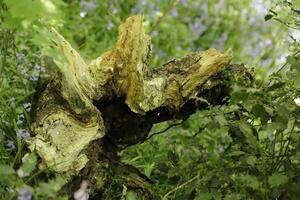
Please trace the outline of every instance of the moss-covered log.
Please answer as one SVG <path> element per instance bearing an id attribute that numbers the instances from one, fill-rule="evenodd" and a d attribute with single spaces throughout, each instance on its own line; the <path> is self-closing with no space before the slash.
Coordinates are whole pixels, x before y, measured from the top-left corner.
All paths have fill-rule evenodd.
<path id="1" fill-rule="evenodd" d="M 242 65 L 230 65 L 230 53 L 222 53 L 214 49 L 192 53 L 180 59 L 172 60 L 160 67 L 150 69 L 149 64 L 151 49 L 149 36 L 144 33 L 142 16 L 138 15 L 129 18 L 119 28 L 119 38 L 114 48 L 92 61 L 85 61 L 58 32 L 52 28 L 53 40 L 62 51 L 68 62 L 46 86 L 41 93 L 35 111 L 35 120 L 33 124 L 34 136 L 29 142 L 30 149 L 37 152 L 42 161 L 40 166 L 50 168 L 53 172 L 61 174 L 68 178 L 70 187 L 79 183 L 82 178 L 88 179 L 92 183 L 91 192 L 93 194 L 104 190 L 104 186 L 111 181 L 105 169 L 118 167 L 124 176 L 128 177 L 124 181 L 127 187 L 134 188 L 145 194 L 142 184 L 151 181 L 132 167 L 121 163 L 117 155 L 119 149 L 144 141 L 148 134 L 153 124 L 174 118 L 185 118 L 198 109 L 206 108 L 207 104 L 197 102 L 197 97 L 206 98 L 208 102 L 214 105 L 224 103 L 224 97 L 229 94 L 229 89 L 222 81 L 230 78 L 231 74 L 236 73 L 250 76 Z"/>

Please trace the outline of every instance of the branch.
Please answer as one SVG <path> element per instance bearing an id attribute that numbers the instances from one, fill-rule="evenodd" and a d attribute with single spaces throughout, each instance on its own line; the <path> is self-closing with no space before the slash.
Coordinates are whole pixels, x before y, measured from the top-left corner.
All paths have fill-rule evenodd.
<path id="1" fill-rule="evenodd" d="M 148 136 L 146 139 L 147 140 L 151 139 L 153 136 L 161 134 L 167 131 L 173 127 L 176 126 L 181 125 L 184 121 L 183 119 L 183 121 L 179 123 L 175 123 L 170 125 L 166 128 L 161 131 L 156 132 Z"/>
<path id="2" fill-rule="evenodd" d="M 199 108 L 206 108 L 207 104 L 197 104 L 197 97 L 203 97 L 212 105 L 223 103 L 223 97 L 229 94 L 228 87 L 221 82 L 236 73 L 243 74 L 246 68 L 235 65 L 229 65 L 231 57 L 230 52 L 222 53 L 214 49 L 192 53 L 182 58 L 170 61 L 162 66 L 151 70 L 149 66 L 150 54 L 150 37 L 143 30 L 143 18 L 140 14 L 129 18 L 119 28 L 119 37 L 114 48 L 92 61 L 85 60 L 55 29 L 51 29 L 53 40 L 68 62 L 63 66 L 59 66 L 59 72 L 44 89 L 39 98 L 35 111 L 35 121 L 32 126 L 35 135 L 29 142 L 29 147 L 32 151 L 36 151 L 42 160 L 42 166 L 46 167 L 53 166 L 53 170 L 58 173 L 64 174 L 68 177 L 78 174 L 80 170 L 84 168 L 90 159 L 86 152 L 92 151 L 90 145 L 95 140 L 104 140 L 104 136 L 118 146 L 134 144 L 145 140 L 153 124 L 174 118 L 183 119 Z M 221 74 L 226 71 L 234 72 L 228 75 Z"/>

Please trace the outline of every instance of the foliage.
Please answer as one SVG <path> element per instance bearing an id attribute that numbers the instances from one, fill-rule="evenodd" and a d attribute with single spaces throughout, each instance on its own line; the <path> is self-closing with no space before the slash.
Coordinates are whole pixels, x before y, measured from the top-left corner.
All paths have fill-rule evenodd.
<path id="1" fill-rule="evenodd" d="M 59 55 L 53 47 L 47 31 L 49 26 L 55 26 L 85 57 L 94 58 L 113 46 L 116 39 L 118 25 L 132 14 L 144 12 L 146 30 L 152 37 L 153 50 L 152 57 L 152 65 L 157 66 L 173 57 L 179 57 L 190 51 L 202 50 L 212 47 L 222 50 L 232 48 L 234 52 L 233 62 L 241 62 L 255 67 L 257 83 L 252 87 L 245 87 L 239 80 L 229 83 L 232 87 L 232 97 L 227 105 L 197 112 L 179 125 L 151 138 L 144 143 L 130 147 L 121 153 L 123 161 L 139 168 L 150 178 L 158 182 L 151 186 L 156 199 L 299 199 L 300 145 L 299 141 L 300 121 L 299 91 L 300 84 L 299 3 L 295 0 L 268 1 L 248 0 L 243 1 L 233 0 L 181 0 L 177 1 L 165 0 L 121 0 L 117 1 L 53 0 L 0 0 L 0 37 L 1 41 L 0 94 L 0 199 L 28 198 L 41 199 L 67 199 L 64 195 L 58 193 L 64 182 L 61 177 L 50 174 L 47 169 L 41 170 L 37 166 L 38 158 L 26 148 L 25 141 L 30 137 L 31 109 L 37 87 L 42 78 L 51 76 L 47 56 L 54 58 L 60 63 Z M 151 134 L 162 130 L 175 122 L 167 122 L 154 126 Z M 128 191 L 126 199 L 138 199 L 134 193 Z M 118 199 L 122 194 L 105 194 L 108 198 L 114 196 Z"/>

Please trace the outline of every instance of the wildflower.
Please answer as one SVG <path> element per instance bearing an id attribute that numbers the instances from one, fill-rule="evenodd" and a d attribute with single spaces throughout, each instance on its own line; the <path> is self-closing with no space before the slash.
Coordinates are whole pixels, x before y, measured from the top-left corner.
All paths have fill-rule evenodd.
<path id="1" fill-rule="evenodd" d="M 159 49 L 158 52 L 158 56 L 161 58 L 166 56 L 166 53 L 161 49 Z"/>
<path id="2" fill-rule="evenodd" d="M 294 99 L 295 104 L 298 106 L 300 106 L 300 98 L 295 98 L 297 99 Z"/>
<path id="3" fill-rule="evenodd" d="M 179 4 L 183 5 L 187 4 L 187 0 L 179 0 Z"/>
<path id="4" fill-rule="evenodd" d="M 171 8 L 170 15 L 175 18 L 179 16 L 178 12 L 176 8 L 173 8 L 172 10 Z"/>
<path id="5" fill-rule="evenodd" d="M 14 97 L 10 97 L 9 102 L 10 100 L 10 106 L 13 107 L 15 106 L 15 98 Z"/>
<path id="6" fill-rule="evenodd" d="M 30 134 L 27 130 L 23 129 L 19 129 L 18 131 L 18 135 L 25 140 L 27 140 L 30 136 Z"/>
<path id="7" fill-rule="evenodd" d="M 41 66 L 39 64 L 35 64 L 34 67 L 35 72 L 36 71 L 40 71 L 41 70 Z"/>
<path id="8" fill-rule="evenodd" d="M 11 140 L 7 140 L 6 143 L 6 147 L 8 147 L 8 148 L 13 150 L 14 149 L 16 148 L 14 142 Z"/>
<path id="9" fill-rule="evenodd" d="M 19 190 L 18 200 L 31 200 L 32 198 L 32 192 L 27 188 L 25 187 Z"/>
<path id="10" fill-rule="evenodd" d="M 18 62 L 20 62 L 24 60 L 25 56 L 23 53 L 16 53 L 16 58 Z"/>
<path id="11" fill-rule="evenodd" d="M 18 114 L 17 118 L 17 122 L 15 122 L 19 125 L 23 123 L 25 118 L 23 113 L 19 114 Z"/>
<path id="12" fill-rule="evenodd" d="M 199 37 L 198 36 L 202 35 L 207 28 L 201 21 L 200 18 L 196 18 L 194 22 L 195 23 L 193 23 L 189 25 L 192 32 L 195 37 Z"/>
<path id="13" fill-rule="evenodd" d="M 92 11 L 96 9 L 97 5 L 95 1 L 87 1 L 83 0 L 82 2 L 81 0 L 81 6 L 83 11 Z"/>
<path id="14" fill-rule="evenodd" d="M 150 19 L 153 19 L 157 16 L 161 15 L 163 13 L 159 12 L 159 10 L 155 5 L 155 4 L 151 2 L 147 5 L 148 7 L 148 15 Z"/>
<path id="15" fill-rule="evenodd" d="M 154 37 L 158 36 L 158 33 L 155 29 L 151 34 L 152 37 Z"/>
<path id="16" fill-rule="evenodd" d="M 32 111 L 31 110 L 31 103 L 27 102 L 29 103 L 24 103 L 23 106 L 24 109 L 28 112 Z"/>
<path id="17" fill-rule="evenodd" d="M 275 140 L 274 139 L 273 134 L 274 133 L 270 132 L 268 134 L 268 139 L 271 141 Z"/>
<path id="18" fill-rule="evenodd" d="M 114 24 L 111 22 L 109 22 L 106 27 L 109 31 L 110 30 L 114 27 Z"/>
<path id="19" fill-rule="evenodd" d="M 114 7 L 112 7 L 112 10 L 111 10 L 113 14 L 115 14 L 119 12 L 118 8 Z"/>
<path id="20" fill-rule="evenodd" d="M 32 76 L 28 79 L 32 81 L 37 81 L 39 77 L 40 76 Z"/>
<path id="21" fill-rule="evenodd" d="M 86 16 L 87 12 L 83 11 L 81 12 L 80 13 L 80 17 L 82 17 L 82 18 Z"/>
<path id="22" fill-rule="evenodd" d="M 223 146 L 222 145 L 218 145 L 218 151 L 219 153 L 223 153 L 225 150 Z"/>
<path id="23" fill-rule="evenodd" d="M 21 178 L 29 176 L 31 174 L 29 172 L 25 172 L 22 168 L 19 168 L 17 171 L 18 176 Z"/>
<path id="24" fill-rule="evenodd" d="M 75 191 L 73 196 L 75 200 L 88 200 L 89 196 L 89 194 L 87 192 L 87 188 L 88 184 L 87 181 L 83 180 L 85 181 L 82 181 L 82 182 L 79 189 L 76 191 Z"/>

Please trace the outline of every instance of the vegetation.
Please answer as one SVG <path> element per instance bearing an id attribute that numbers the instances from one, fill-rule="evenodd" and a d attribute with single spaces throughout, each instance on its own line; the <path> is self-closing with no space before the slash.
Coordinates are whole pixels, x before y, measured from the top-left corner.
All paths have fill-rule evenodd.
<path id="1" fill-rule="evenodd" d="M 185 120 L 172 120 L 154 125 L 145 143 L 130 146 L 120 153 L 122 161 L 137 168 L 155 183 L 147 185 L 147 189 L 152 191 L 153 199 L 300 199 L 300 28 L 300 3 L 296 0 L 282 0 L 270 1 L 248 0 L 243 1 L 233 0 L 125 0 L 114 1 L 58 0 L 0 0 L 0 60 L 0 199 L 69 199 L 68 194 L 62 189 L 66 181 L 62 176 L 55 174 L 49 168 L 40 168 L 40 158 L 28 149 L 26 142 L 32 135 L 31 124 L 34 120 L 31 111 L 35 105 L 40 85 L 44 80 L 51 79 L 55 69 L 52 59 L 60 69 L 65 61 L 60 51 L 55 48 L 48 30 L 53 26 L 86 58 L 93 59 L 113 47 L 117 38 L 117 27 L 130 16 L 139 13 L 144 13 L 144 25 L 147 33 L 151 35 L 153 47 L 151 65 L 158 66 L 175 57 L 181 57 L 189 52 L 203 50 L 213 47 L 221 51 L 229 49 L 233 51 L 233 63 L 244 63 L 255 72 L 255 83 L 249 86 L 239 79 L 231 79 L 231 96 L 225 106 L 210 106 L 206 110 L 198 111 Z M 142 199 L 139 194 L 123 185 L 121 180 L 117 176 L 100 198 L 105 199 Z M 87 199 L 89 191 L 85 181 L 77 191 L 72 191 L 75 199 Z M 112 174 L 119 173 L 110 168 Z"/>

